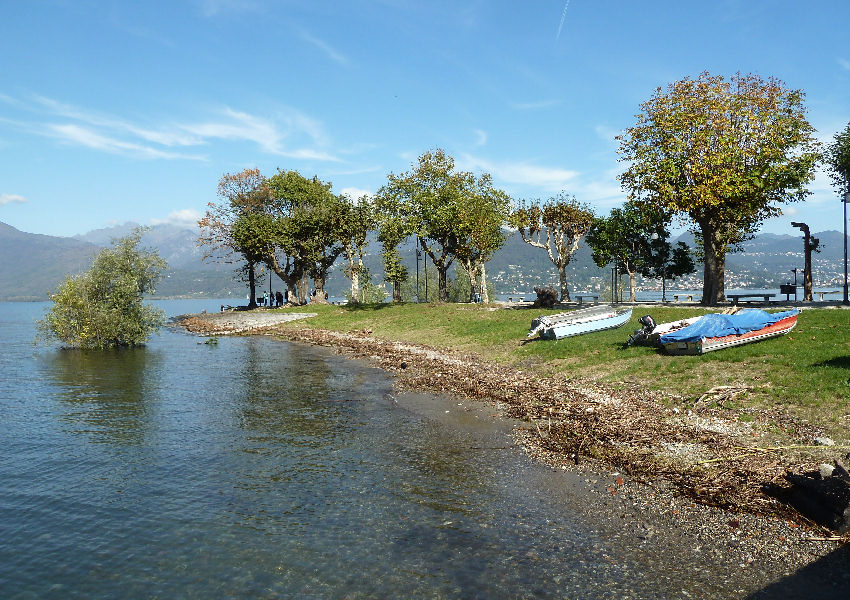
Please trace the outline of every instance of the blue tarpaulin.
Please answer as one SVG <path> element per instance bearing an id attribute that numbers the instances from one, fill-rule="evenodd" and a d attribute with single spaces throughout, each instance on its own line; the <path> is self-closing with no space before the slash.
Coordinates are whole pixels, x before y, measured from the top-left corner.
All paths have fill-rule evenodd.
<path id="1" fill-rule="evenodd" d="M 688 326 L 661 336 L 661 343 L 697 341 L 704 338 L 720 337 L 735 334 L 741 334 L 761 329 L 780 320 L 798 314 L 797 309 L 775 313 L 770 313 L 757 309 L 745 309 L 733 315 L 719 314 L 707 314 L 692 324 Z"/>

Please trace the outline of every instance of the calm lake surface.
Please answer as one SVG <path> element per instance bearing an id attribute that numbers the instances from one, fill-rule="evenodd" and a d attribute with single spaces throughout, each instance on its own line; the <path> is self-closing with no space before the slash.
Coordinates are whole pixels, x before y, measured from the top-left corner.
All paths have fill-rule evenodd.
<path id="1" fill-rule="evenodd" d="M 631 550 L 613 534 L 624 526 L 591 525 L 578 508 L 587 497 L 564 475 L 532 464 L 511 445 L 507 427 L 489 420 L 490 407 L 477 412 L 448 398 L 394 393 L 385 373 L 326 351 L 262 338 L 225 338 L 210 346 L 178 329 L 166 329 L 145 348 L 130 351 L 84 352 L 33 346 L 33 321 L 44 313 L 45 303 L 0 303 L 0 598 L 517 598 L 526 597 L 637 598 L 700 597 L 716 594 L 709 569 L 677 562 L 675 549 Z M 220 300 L 159 302 L 169 315 L 218 309 Z"/>

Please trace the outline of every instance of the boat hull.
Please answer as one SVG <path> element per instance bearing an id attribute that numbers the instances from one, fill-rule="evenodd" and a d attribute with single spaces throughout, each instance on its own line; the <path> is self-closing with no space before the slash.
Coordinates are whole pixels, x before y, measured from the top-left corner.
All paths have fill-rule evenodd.
<path id="1" fill-rule="evenodd" d="M 679 355 L 701 355 L 708 352 L 756 342 L 786 334 L 796 326 L 798 314 L 780 320 L 763 328 L 741 334 L 736 334 L 718 337 L 707 337 L 699 340 L 685 342 L 675 341 L 662 344 L 662 346 L 668 354 Z"/>
<path id="2" fill-rule="evenodd" d="M 611 310 L 607 311 L 596 309 L 596 313 L 577 311 L 536 319 L 532 324 L 532 331 L 530 338 L 538 332 L 541 339 L 561 339 L 619 327 L 625 324 L 631 318 L 632 308 L 621 311 Z"/>

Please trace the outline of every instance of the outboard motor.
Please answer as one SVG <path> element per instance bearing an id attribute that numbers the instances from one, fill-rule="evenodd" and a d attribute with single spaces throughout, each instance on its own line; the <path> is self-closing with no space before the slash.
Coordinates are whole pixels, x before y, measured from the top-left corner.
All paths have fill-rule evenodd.
<path id="1" fill-rule="evenodd" d="M 636 331 L 628 338 L 627 345 L 630 346 L 644 343 L 655 328 L 656 324 L 650 315 L 646 315 L 639 318 L 639 322 L 642 326 L 642 328 Z"/>

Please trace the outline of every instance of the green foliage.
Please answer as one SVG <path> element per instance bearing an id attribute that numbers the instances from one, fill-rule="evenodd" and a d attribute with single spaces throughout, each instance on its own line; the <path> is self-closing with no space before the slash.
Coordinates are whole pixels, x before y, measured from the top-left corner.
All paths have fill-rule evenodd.
<path id="1" fill-rule="evenodd" d="M 500 231 L 510 201 L 505 193 L 494 188 L 489 175 L 484 174 L 477 178 L 472 173 L 455 171 L 454 159 L 441 149 L 421 154 L 414 169 L 400 175 L 388 174 L 388 183 L 379 190 L 377 197 L 380 213 L 379 237 L 384 245 L 385 260 L 396 281 L 403 280 L 391 252 L 407 236 L 416 235 L 420 246 L 431 258 L 438 274 L 438 297 L 440 301 L 448 301 L 448 269 L 457 257 L 471 269 L 487 260 L 504 241 Z"/>
<path id="2" fill-rule="evenodd" d="M 543 203 L 523 201 L 510 215 L 509 224 L 517 229 L 524 241 L 533 246 L 544 249 L 558 272 L 560 285 L 560 301 L 569 301 L 570 297 L 567 285 L 566 268 L 577 249 L 583 236 L 587 234 L 596 219 L 590 206 L 579 202 L 574 198 L 562 193 Z"/>
<path id="3" fill-rule="evenodd" d="M 831 178 L 839 193 L 844 193 L 850 191 L 850 123 L 846 128 L 835 135 L 833 143 L 828 146 L 824 158 Z"/>
<path id="4" fill-rule="evenodd" d="M 723 278 L 727 248 L 749 238 L 764 219 L 781 214 L 780 204 L 804 199 L 809 192 L 805 187 L 814 177 L 814 167 L 819 155 L 813 129 L 806 119 L 802 91 L 786 89 L 778 79 L 738 74 L 728 80 L 705 72 L 696 79 L 686 78 L 669 85 L 665 92 L 659 87 L 651 99 L 641 105 L 636 124 L 619 137 L 621 159 L 630 165 L 619 178 L 631 200 L 652 205 L 668 213 L 689 219 L 699 227 L 704 243 L 705 269 L 703 303 L 713 304 L 724 299 Z"/>
<path id="5" fill-rule="evenodd" d="M 360 274 L 360 284 L 358 287 L 358 292 L 356 297 L 352 294 L 351 290 L 344 292 L 348 303 L 353 304 L 372 304 L 381 303 L 386 300 L 387 293 L 385 288 L 381 285 L 376 285 L 371 279 L 371 275 L 368 269 L 363 268 Z"/>
<path id="6" fill-rule="evenodd" d="M 138 248 L 143 231 L 140 227 L 129 235 L 114 242 L 113 248 L 104 249 L 96 257 L 90 270 L 76 277 L 68 277 L 51 296 L 53 304 L 46 312 L 44 319 L 38 322 L 39 333 L 46 339 L 59 341 L 63 346 L 96 349 L 143 345 L 164 322 L 165 317 L 163 311 L 143 304 L 143 294 L 153 293 L 156 282 L 167 265 L 157 252 Z"/>

